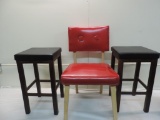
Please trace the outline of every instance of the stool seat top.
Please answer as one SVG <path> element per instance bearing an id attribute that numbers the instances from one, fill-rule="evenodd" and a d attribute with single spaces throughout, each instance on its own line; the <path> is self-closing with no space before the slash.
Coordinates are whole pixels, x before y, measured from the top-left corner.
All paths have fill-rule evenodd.
<path id="1" fill-rule="evenodd" d="M 112 49 L 111 50 L 115 57 L 119 58 L 120 59 L 158 59 L 160 54 L 157 52 L 147 48 L 140 46 L 114 46 L 110 48 Z"/>
<path id="2" fill-rule="evenodd" d="M 59 47 L 50 47 L 46 48 L 31 48 L 21 52 L 14 55 L 15 60 L 22 61 L 42 61 L 53 60 L 57 58 L 59 55 L 60 57 L 61 52 L 61 48 Z"/>

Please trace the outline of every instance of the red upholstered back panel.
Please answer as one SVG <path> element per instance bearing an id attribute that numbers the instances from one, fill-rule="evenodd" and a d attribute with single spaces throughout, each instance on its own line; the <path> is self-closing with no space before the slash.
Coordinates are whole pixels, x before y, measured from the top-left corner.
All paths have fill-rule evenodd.
<path id="1" fill-rule="evenodd" d="M 102 27 L 85 28 L 75 27 L 70 27 L 68 28 L 69 42 L 69 51 L 74 51 L 72 52 L 81 51 L 103 51 L 101 52 L 108 51 L 109 49 L 109 26 L 104 26 Z"/>

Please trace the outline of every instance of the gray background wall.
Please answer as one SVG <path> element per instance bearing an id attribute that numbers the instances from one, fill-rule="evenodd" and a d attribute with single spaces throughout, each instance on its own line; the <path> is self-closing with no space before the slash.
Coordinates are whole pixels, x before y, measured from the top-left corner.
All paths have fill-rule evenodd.
<path id="1" fill-rule="evenodd" d="M 72 57 L 72 53 L 68 53 L 68 41 L 67 30 L 68 26 L 79 26 L 86 27 L 97 26 L 110 25 L 110 46 L 116 46 L 120 45 L 127 46 L 144 46 L 150 48 L 159 52 L 160 50 L 159 44 L 160 44 L 160 0 L 0 0 L 0 62 L 2 65 L 2 72 L 0 72 L 0 86 L 7 87 L 5 86 L 14 87 L 19 87 L 19 80 L 17 70 L 14 59 L 14 54 L 29 48 L 32 47 L 62 47 L 63 70 L 69 63 L 73 62 Z M 98 62 L 97 56 L 92 53 L 83 54 L 79 53 L 80 61 L 90 61 L 88 62 L 96 61 Z M 133 63 L 125 65 L 125 72 L 124 76 L 128 77 L 133 75 L 135 65 Z M 141 77 L 146 81 L 148 76 L 147 75 L 149 64 L 142 64 Z M 47 66 L 41 65 L 40 67 L 41 77 L 44 78 L 48 77 L 48 70 Z M 157 70 L 156 81 L 154 88 L 156 89 L 160 89 L 160 77 L 159 73 L 160 69 L 158 64 Z M 29 81 L 34 77 L 32 73 L 32 66 L 25 66 L 26 70 L 27 78 Z M 110 63 L 110 51 L 105 54 L 105 61 Z M 87 54 L 88 58 L 84 60 L 83 56 L 86 56 Z M 126 87 L 127 87 L 131 84 L 127 84 Z"/>

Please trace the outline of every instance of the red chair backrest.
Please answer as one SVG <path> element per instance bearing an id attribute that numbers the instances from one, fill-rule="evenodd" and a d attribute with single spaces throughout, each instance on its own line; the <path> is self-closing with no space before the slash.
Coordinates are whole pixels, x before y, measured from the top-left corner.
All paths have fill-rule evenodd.
<path id="1" fill-rule="evenodd" d="M 84 28 L 80 27 L 69 27 L 68 29 L 69 45 L 69 51 L 74 51 L 72 52 L 81 51 L 103 51 L 101 52 L 108 51 L 109 49 L 109 26 L 103 26 L 101 27 Z"/>

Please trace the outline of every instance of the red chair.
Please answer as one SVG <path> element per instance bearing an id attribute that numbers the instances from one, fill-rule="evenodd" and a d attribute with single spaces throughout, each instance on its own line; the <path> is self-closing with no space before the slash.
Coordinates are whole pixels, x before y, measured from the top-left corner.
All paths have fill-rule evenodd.
<path id="1" fill-rule="evenodd" d="M 68 120 L 68 109 L 69 91 L 70 85 L 109 85 L 111 88 L 112 101 L 113 113 L 114 120 L 117 120 L 117 112 L 116 93 L 116 87 L 119 83 L 119 77 L 117 73 L 107 64 L 103 63 L 75 63 L 77 62 L 70 64 L 62 74 L 61 77 L 61 81 L 65 86 L 65 90 L 64 109 L 64 120 Z M 102 53 L 103 59 L 104 57 L 104 52 L 109 50 L 109 26 L 104 26 L 102 27 L 84 28 L 74 27 L 70 27 L 68 28 L 69 40 L 69 51 L 73 51 L 75 53 L 78 51 L 101 51 Z"/>

